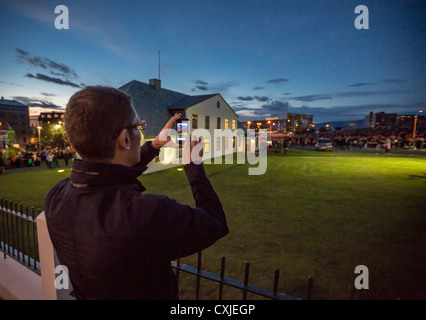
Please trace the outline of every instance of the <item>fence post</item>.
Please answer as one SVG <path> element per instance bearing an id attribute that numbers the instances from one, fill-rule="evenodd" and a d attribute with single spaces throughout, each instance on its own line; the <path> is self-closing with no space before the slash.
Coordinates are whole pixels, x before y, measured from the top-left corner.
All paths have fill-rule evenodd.
<path id="1" fill-rule="evenodd" d="M 310 277 L 309 275 L 308 283 L 307 298 L 305 299 L 310 300 L 311 300 L 312 294 L 313 283 L 313 279 L 312 274 Z"/>
<path id="2" fill-rule="evenodd" d="M 246 288 L 248 287 L 249 277 L 249 271 L 250 263 L 251 262 L 247 261 L 245 266 L 244 283 L 243 298 L 241 299 L 246 300 L 247 300 L 247 292 Z"/>
<path id="3" fill-rule="evenodd" d="M 54 250 L 47 227 L 47 224 L 44 212 L 43 212 L 37 216 L 37 228 L 39 244 L 40 268 L 41 273 L 42 289 L 43 300 L 57 300 L 57 292 L 55 286 L 55 271 Z M 34 263 L 35 265 L 35 258 Z"/>
<path id="4" fill-rule="evenodd" d="M 276 296 L 278 294 L 279 278 L 279 274 L 280 270 L 277 268 L 275 268 L 274 279 L 273 295 Z"/>
<path id="5" fill-rule="evenodd" d="M 222 300 L 223 296 L 223 285 L 225 269 L 225 256 L 222 256 L 221 261 L 220 281 L 219 288 L 219 300 Z"/>
<path id="6" fill-rule="evenodd" d="M 200 250 L 198 253 L 197 270 L 196 287 L 196 300 L 199 300 L 199 293 L 200 285 L 201 263 L 201 259 L 202 253 Z"/>

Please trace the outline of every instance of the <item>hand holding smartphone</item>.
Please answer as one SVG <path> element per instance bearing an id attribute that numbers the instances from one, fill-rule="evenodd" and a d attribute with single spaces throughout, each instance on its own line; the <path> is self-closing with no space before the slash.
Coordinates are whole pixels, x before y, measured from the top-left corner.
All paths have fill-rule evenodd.
<path id="1" fill-rule="evenodd" d="M 177 122 L 177 142 L 179 145 L 183 145 L 187 136 L 189 135 L 190 129 L 190 124 L 189 120 L 184 118 L 185 119 L 179 119 L 175 122 Z"/>

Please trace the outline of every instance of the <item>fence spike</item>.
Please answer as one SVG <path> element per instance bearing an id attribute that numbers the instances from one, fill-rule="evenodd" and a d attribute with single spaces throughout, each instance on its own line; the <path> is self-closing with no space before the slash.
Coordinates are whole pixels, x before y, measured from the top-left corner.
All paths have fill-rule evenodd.
<path id="1" fill-rule="evenodd" d="M 275 268 L 274 277 L 274 281 L 273 294 L 276 295 L 278 294 L 279 279 L 279 275 L 280 271 L 278 268 Z"/>
<path id="2" fill-rule="evenodd" d="M 225 271 L 225 260 L 226 260 L 225 256 L 222 256 L 221 261 L 220 281 L 219 288 L 219 300 L 222 300 L 223 296 L 223 283 Z"/>
<path id="3" fill-rule="evenodd" d="M 313 278 L 311 274 L 308 279 L 308 283 L 307 298 L 305 299 L 310 300 L 311 300 L 312 294 L 313 282 Z"/>
<path id="4" fill-rule="evenodd" d="M 248 287 L 249 279 L 249 271 L 250 263 L 248 260 L 245 265 L 244 283 L 244 287 L 245 289 L 243 291 L 243 300 L 247 300 L 247 292 L 246 288 Z"/>

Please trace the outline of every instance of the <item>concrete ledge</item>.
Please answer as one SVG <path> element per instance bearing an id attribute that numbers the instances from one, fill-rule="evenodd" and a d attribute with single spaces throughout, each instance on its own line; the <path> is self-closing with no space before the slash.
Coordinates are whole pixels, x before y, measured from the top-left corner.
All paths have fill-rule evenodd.
<path id="1" fill-rule="evenodd" d="M 43 300 L 42 292 L 41 277 L 9 256 L 5 260 L 3 257 L 3 252 L 0 257 L 0 298 L 6 300 Z"/>

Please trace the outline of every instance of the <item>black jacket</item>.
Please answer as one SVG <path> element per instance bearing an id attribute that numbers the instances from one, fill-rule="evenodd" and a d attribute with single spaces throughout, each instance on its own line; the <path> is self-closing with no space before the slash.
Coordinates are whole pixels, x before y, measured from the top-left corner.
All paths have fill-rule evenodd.
<path id="1" fill-rule="evenodd" d="M 227 223 L 220 201 L 205 174 L 203 165 L 188 164 L 184 167 L 196 204 L 196 208 L 180 204 L 165 196 L 140 193 L 145 190 L 137 178 L 145 170 L 147 164 L 159 153 L 147 142 L 142 147 L 140 166 L 131 167 L 101 163 L 91 163 L 78 160 L 74 160 L 70 177 L 57 183 L 49 192 L 45 199 L 44 207 L 49 233 L 60 263 L 68 268 L 71 282 L 77 299 L 178 299 L 178 293 L 175 275 L 170 265 L 171 260 L 193 254 L 208 247 L 228 233 Z"/>

